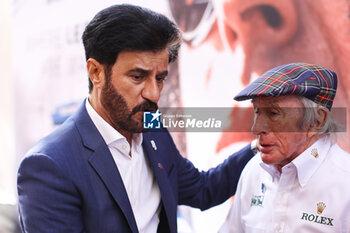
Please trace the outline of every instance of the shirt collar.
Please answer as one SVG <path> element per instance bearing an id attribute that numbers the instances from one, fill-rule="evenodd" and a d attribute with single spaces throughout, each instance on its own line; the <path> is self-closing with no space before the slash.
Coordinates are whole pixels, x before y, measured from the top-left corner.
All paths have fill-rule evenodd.
<path id="1" fill-rule="evenodd" d="M 88 114 L 95 125 L 97 129 L 100 133 L 104 140 L 107 145 L 111 145 L 113 142 L 121 140 L 126 140 L 126 138 L 116 130 L 98 114 L 92 106 L 87 98 L 85 102 L 85 106 L 88 113 Z M 134 133 L 133 136 L 133 142 L 137 145 L 135 146 L 139 146 L 142 144 L 143 138 L 142 133 Z"/>
<path id="2" fill-rule="evenodd" d="M 298 180 L 301 187 L 304 187 L 310 179 L 311 177 L 321 165 L 325 158 L 332 144 L 332 142 L 325 137 L 322 137 L 319 139 L 302 153 L 294 159 L 291 163 L 296 167 Z M 281 175 L 275 166 L 267 164 L 261 161 L 260 166 L 267 172 L 272 176 L 272 179 L 278 179 Z"/>
<path id="3" fill-rule="evenodd" d="M 273 180 L 275 179 L 279 179 L 280 177 L 280 173 L 275 166 L 267 164 L 261 161 L 260 164 L 260 165 L 264 170 L 270 174 Z M 259 156 L 261 156 L 260 152 L 259 151 Z"/>
<path id="4" fill-rule="evenodd" d="M 312 176 L 321 165 L 325 159 L 333 143 L 325 136 L 319 139 L 291 162 L 296 166 L 298 175 L 298 180 L 302 188 L 305 186 Z"/>

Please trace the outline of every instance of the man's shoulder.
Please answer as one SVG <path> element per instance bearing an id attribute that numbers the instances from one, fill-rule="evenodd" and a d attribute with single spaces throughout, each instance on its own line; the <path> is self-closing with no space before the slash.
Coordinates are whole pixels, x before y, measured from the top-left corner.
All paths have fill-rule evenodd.
<path id="1" fill-rule="evenodd" d="M 72 150 L 72 148 L 78 147 L 82 145 L 82 133 L 85 133 L 79 131 L 77 124 L 80 124 L 82 127 L 86 127 L 87 123 L 86 122 L 87 114 L 83 103 L 78 110 L 61 125 L 59 126 L 48 135 L 44 137 L 39 141 L 27 152 L 27 156 L 34 153 L 37 154 L 44 154 L 50 156 L 57 154 L 61 152 L 66 152 Z"/>
<path id="2" fill-rule="evenodd" d="M 255 176 L 256 174 L 260 173 L 261 169 L 261 167 L 260 165 L 262 162 L 260 153 L 256 153 L 252 158 L 246 165 L 243 171 L 242 172 L 242 176 L 246 176 L 251 175 Z"/>
<path id="3" fill-rule="evenodd" d="M 48 135 L 43 138 L 39 141 L 27 152 L 26 156 L 30 156 L 32 154 L 42 154 L 51 155 L 59 152 L 65 148 L 69 148 L 76 140 L 77 135 L 77 131 L 75 127 L 74 121 L 73 121 L 69 119 L 56 129 Z"/>
<path id="4" fill-rule="evenodd" d="M 341 170 L 338 170 L 347 173 L 348 173 L 350 177 L 350 154 L 342 149 L 338 144 L 333 144 L 335 145 L 332 145 L 328 153 L 329 155 L 329 161 L 330 161 L 332 165 L 336 166 L 336 167 Z"/>
<path id="5" fill-rule="evenodd" d="M 256 153 L 248 163 L 247 166 L 250 165 L 248 166 L 254 168 L 256 167 L 260 167 L 260 165 L 262 162 L 261 155 L 259 151 L 258 153 Z"/>

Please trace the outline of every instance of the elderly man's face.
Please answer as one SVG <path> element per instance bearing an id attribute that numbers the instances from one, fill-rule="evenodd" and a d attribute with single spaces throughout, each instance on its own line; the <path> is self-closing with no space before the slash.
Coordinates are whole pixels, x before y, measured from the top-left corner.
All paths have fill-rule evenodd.
<path id="1" fill-rule="evenodd" d="M 252 128 L 253 133 L 258 137 L 258 148 L 261 153 L 262 161 L 267 164 L 275 165 L 280 171 L 282 167 L 290 162 L 311 145 L 311 135 L 304 129 L 300 129 L 300 121 L 303 115 L 303 105 L 297 97 L 293 96 L 283 96 L 279 97 L 264 97 L 254 98 L 252 102 L 254 106 L 255 114 L 254 122 Z"/>

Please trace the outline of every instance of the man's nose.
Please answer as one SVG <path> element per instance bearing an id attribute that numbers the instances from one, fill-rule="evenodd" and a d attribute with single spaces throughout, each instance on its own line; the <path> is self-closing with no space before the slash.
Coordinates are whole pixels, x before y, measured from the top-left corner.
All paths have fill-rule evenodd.
<path id="1" fill-rule="evenodd" d="M 162 85 L 161 85 L 157 82 L 156 78 L 150 78 L 146 80 L 146 81 L 142 91 L 142 97 L 151 101 L 155 103 L 157 103 L 160 97 L 160 94 L 162 89 Z"/>
<path id="2" fill-rule="evenodd" d="M 255 135 L 260 135 L 264 133 L 268 132 L 268 126 L 266 120 L 262 114 L 258 113 L 254 115 L 254 121 L 251 130 Z"/>

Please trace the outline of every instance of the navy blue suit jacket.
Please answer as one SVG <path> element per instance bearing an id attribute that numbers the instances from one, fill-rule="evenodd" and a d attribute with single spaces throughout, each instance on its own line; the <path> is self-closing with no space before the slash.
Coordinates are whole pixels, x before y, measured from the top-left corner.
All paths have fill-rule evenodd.
<path id="1" fill-rule="evenodd" d="M 59 233 L 76 233 L 80 232 L 93 233 L 111 233 L 138 232 L 136 223 L 128 197 L 117 167 L 105 142 L 90 118 L 83 104 L 76 113 L 61 126 L 31 149 L 21 163 L 18 173 L 18 191 L 21 231 L 32 233 L 48 232 Z M 248 146 L 225 160 L 221 165 L 206 172 L 199 172 L 190 161 L 182 157 L 177 150 L 169 133 L 165 129 L 160 131 L 144 133 L 143 138 L 143 146 L 160 189 L 163 209 L 160 219 L 161 232 L 177 233 L 177 205 L 182 204 L 199 208 L 203 210 L 221 203 L 234 194 L 241 171 L 253 154 Z M 151 139 L 156 144 L 157 150 L 152 146 Z"/>

